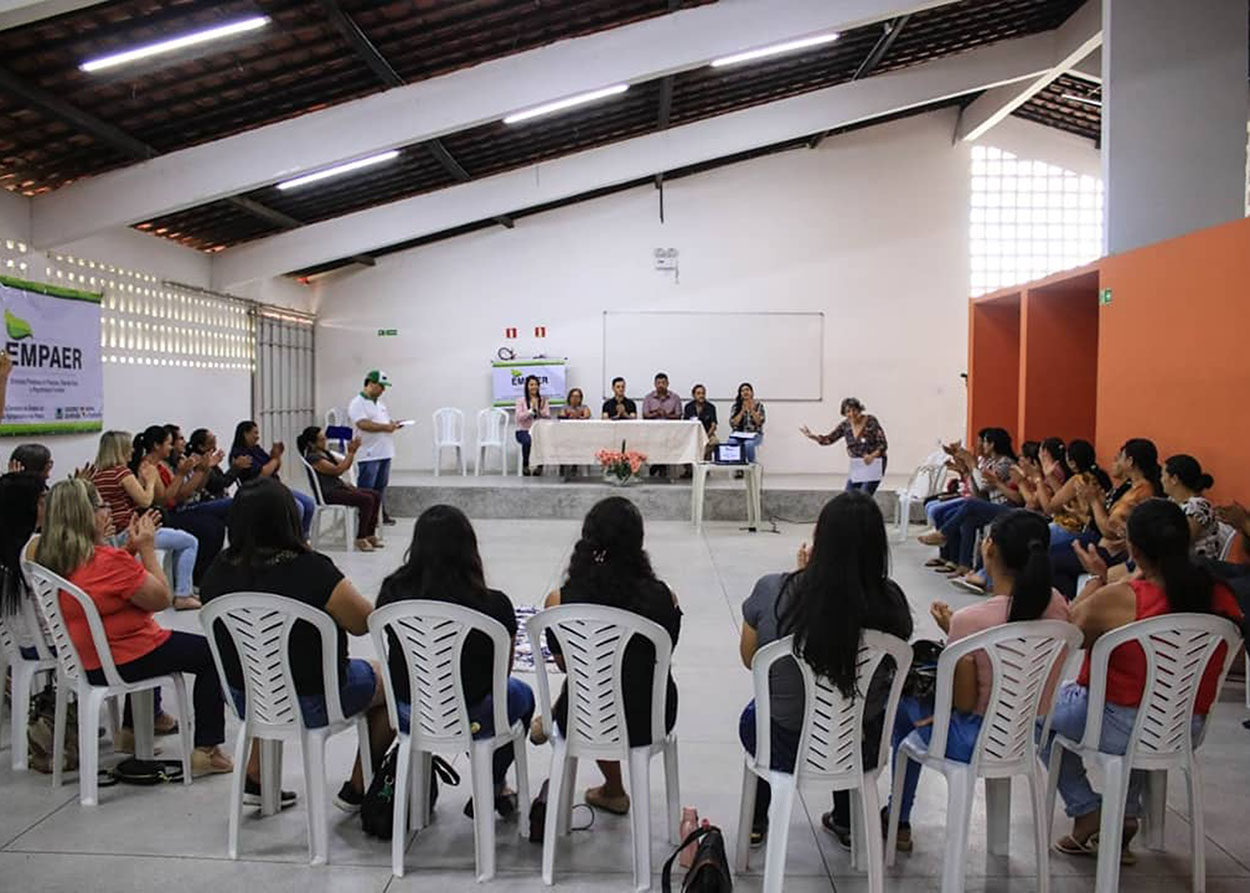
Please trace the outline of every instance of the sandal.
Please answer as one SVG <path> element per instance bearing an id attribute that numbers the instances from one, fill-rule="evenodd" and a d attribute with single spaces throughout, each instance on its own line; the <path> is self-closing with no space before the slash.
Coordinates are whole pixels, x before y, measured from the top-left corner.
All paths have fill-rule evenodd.
<path id="1" fill-rule="evenodd" d="M 610 797 L 603 794 L 604 788 L 600 787 L 588 788 L 585 793 L 585 801 L 588 805 L 612 814 L 622 816 L 628 814 L 630 806 L 630 799 L 628 794 L 623 794 L 618 797 Z"/>
<path id="2" fill-rule="evenodd" d="M 179 732 L 180 727 L 177 718 L 163 711 L 154 718 L 154 734 L 158 736 L 166 736 L 175 734 Z"/>
<path id="3" fill-rule="evenodd" d="M 189 595 L 187 596 L 175 596 L 173 599 L 173 606 L 176 611 L 199 610 L 202 606 L 202 602 L 195 596 Z"/>
<path id="4" fill-rule="evenodd" d="M 947 563 L 943 558 L 932 558 L 924 563 L 923 567 L 934 568 L 944 567 Z"/>
<path id="5" fill-rule="evenodd" d="M 1072 835 L 1066 835 L 1054 843 L 1053 848 L 1058 852 L 1070 855 L 1092 856 L 1096 858 L 1099 850 L 1099 832 L 1095 831 L 1083 842 L 1079 841 Z M 1121 850 L 1120 863 L 1124 866 L 1131 866 L 1136 864 L 1138 857 L 1127 847 L 1132 835 L 1126 835 Z M 1131 833 L 1136 834 L 1136 825 Z"/>
<path id="6" fill-rule="evenodd" d="M 518 810 L 518 794 L 509 790 L 504 790 L 494 795 L 494 808 L 500 817 L 506 820 L 515 815 Z M 463 812 L 466 817 L 474 818 L 474 802 L 471 797 L 466 803 Z"/>

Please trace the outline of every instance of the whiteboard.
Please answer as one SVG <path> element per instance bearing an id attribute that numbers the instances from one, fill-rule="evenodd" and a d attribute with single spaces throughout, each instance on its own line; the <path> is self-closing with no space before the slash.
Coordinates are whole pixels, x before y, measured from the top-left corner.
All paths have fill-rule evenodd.
<path id="1" fill-rule="evenodd" d="M 792 312 L 605 311 L 604 316 L 603 395 L 611 394 L 611 379 L 625 376 L 629 394 L 639 398 L 652 390 L 654 374 L 663 371 L 669 375 L 670 387 L 686 400 L 695 382 L 707 386 L 709 400 L 733 400 L 740 382 L 750 382 L 761 401 L 820 401 L 823 394 L 824 313 Z"/>

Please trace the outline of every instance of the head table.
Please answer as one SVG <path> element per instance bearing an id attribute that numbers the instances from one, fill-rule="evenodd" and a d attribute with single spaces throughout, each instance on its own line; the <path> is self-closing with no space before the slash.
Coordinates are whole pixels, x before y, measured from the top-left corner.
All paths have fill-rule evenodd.
<path id="1" fill-rule="evenodd" d="M 531 429 L 532 442 L 531 465 L 580 464 L 596 464 L 595 453 L 600 450 L 620 450 L 623 440 L 627 450 L 643 453 L 650 464 L 692 464 L 703 460 L 707 437 L 702 424 L 696 420 L 538 420 Z"/>

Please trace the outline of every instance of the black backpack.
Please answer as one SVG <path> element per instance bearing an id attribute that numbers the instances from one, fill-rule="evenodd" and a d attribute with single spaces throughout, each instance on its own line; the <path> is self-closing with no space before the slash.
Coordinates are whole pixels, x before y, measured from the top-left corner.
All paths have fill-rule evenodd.
<path id="1" fill-rule="evenodd" d="M 375 772 L 370 785 L 363 799 L 360 812 L 362 827 L 365 834 L 389 841 L 393 835 L 395 780 L 399 748 L 397 742 L 387 753 Z M 429 791 L 431 812 L 435 806 L 438 796 L 438 784 L 440 777 L 447 785 L 456 786 L 461 780 L 454 768 L 439 756 L 433 756 Z"/>
<path id="2" fill-rule="evenodd" d="M 694 830 L 667 860 L 662 868 L 662 892 L 668 893 L 672 892 L 671 877 L 673 863 L 685 847 L 699 841 L 693 863 L 683 879 L 681 887 L 682 893 L 729 893 L 734 888 L 721 830 L 714 825 Z"/>

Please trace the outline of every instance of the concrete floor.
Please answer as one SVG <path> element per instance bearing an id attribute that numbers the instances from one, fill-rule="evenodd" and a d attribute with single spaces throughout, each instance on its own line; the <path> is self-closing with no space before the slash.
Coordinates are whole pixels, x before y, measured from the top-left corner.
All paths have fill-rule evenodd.
<path id="1" fill-rule="evenodd" d="M 279 816 L 261 819 L 250 809 L 243 817 L 240 861 L 226 858 L 228 776 L 200 779 L 190 786 L 104 788 L 99 807 L 82 808 L 73 785 L 54 791 L 48 776 L 10 771 L 7 751 L 0 767 L 0 890 L 188 891 L 229 889 L 370 891 L 475 890 L 472 823 L 461 814 L 466 788 L 444 789 L 433 826 L 416 837 L 408 850 L 406 878 L 391 878 L 389 845 L 364 837 L 357 820 L 330 808 L 331 865 L 307 867 L 306 818 L 300 763 L 293 753 L 285 763 L 285 787 L 300 791 L 301 804 Z M 736 733 L 739 712 L 750 697 L 750 680 L 736 653 L 741 605 L 759 574 L 789 567 L 807 528 L 785 526 L 780 535 L 740 533 L 735 523 L 710 523 L 700 536 L 681 521 L 649 524 L 647 543 L 658 572 L 678 593 L 686 618 L 673 665 L 682 700 L 679 723 L 682 799 L 734 836 L 742 768 Z M 1208 891 L 1250 891 L 1250 802 L 1245 795 L 1250 758 L 1240 685 L 1229 685 L 1217 707 L 1203 757 Z M 521 605 L 538 603 L 559 580 L 579 525 L 572 521 L 482 521 L 477 526 L 490 581 Z M 867 890 L 866 877 L 850 868 L 849 855 L 819 826 L 820 813 L 829 808 L 829 793 L 813 786 L 804 791 L 792 817 L 786 891 Z M 557 886 L 567 890 L 631 889 L 629 820 L 599 814 L 591 830 L 576 833 L 557 849 Z M 967 860 L 967 890 L 1013 892 L 1037 889 L 1026 795 L 1019 785 L 1013 799 L 1011 856 L 993 857 L 986 854 L 983 807 L 977 804 Z M 901 856 L 887 879 L 887 890 L 936 891 L 944 855 L 945 789 L 939 776 L 923 778 L 913 818 L 915 851 Z M 1138 893 L 1187 889 L 1190 867 L 1187 807 L 1180 779 L 1172 779 L 1166 853 L 1139 851 L 1139 863 L 1122 871 L 1123 887 Z M 928 552 L 914 543 L 895 549 L 895 575 L 913 603 L 918 635 L 936 635 L 926 607 L 937 597 L 957 607 L 973 601 L 919 566 Z M 497 889 L 541 890 L 539 847 L 517 838 L 509 824 L 499 824 Z M 388 530 L 390 548 L 373 555 L 331 553 L 364 593 L 371 595 L 401 556 L 412 521 Z M 1093 891 L 1093 860 L 1052 855 L 1052 891 Z M 342 735 L 329 745 L 330 788 L 335 790 L 348 770 L 355 746 L 352 735 Z M 660 814 L 662 772 L 654 770 L 653 857 L 657 871 L 666 853 Z M 530 747 L 531 778 L 540 782 L 548 773 L 548 751 Z M 735 888 L 750 892 L 760 888 L 761 851 Z M 161 619 L 171 626 L 196 630 L 196 618 L 182 614 Z M 595 768 L 583 766 L 578 791 L 599 781 Z M 367 639 L 352 641 L 354 655 L 371 655 Z M 177 750 L 177 739 L 165 738 L 166 756 Z"/>

